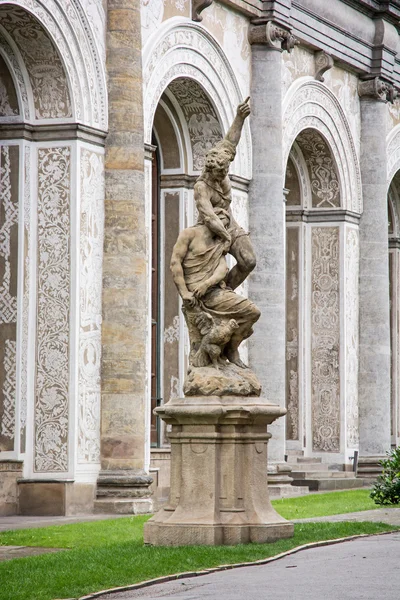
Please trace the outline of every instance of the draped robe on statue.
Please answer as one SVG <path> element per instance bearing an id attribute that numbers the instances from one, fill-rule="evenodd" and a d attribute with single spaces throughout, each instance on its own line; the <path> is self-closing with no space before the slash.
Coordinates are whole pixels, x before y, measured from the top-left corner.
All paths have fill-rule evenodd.
<path id="1" fill-rule="evenodd" d="M 226 286 L 222 276 L 220 282 L 210 288 L 201 299 L 200 304 L 201 308 L 215 317 L 221 319 L 235 319 L 240 327 L 240 332 L 242 340 L 250 335 L 252 326 L 259 316 L 259 312 L 255 304 L 248 299 L 241 296 Z M 191 250 L 186 254 L 182 264 L 185 282 L 189 291 L 193 291 L 198 284 L 209 279 L 220 266 L 222 260 L 225 265 L 225 275 L 228 270 L 224 253 L 224 243 L 220 238 L 216 237 L 207 249 L 199 252 Z M 202 225 L 195 225 L 194 228 L 203 227 Z"/>

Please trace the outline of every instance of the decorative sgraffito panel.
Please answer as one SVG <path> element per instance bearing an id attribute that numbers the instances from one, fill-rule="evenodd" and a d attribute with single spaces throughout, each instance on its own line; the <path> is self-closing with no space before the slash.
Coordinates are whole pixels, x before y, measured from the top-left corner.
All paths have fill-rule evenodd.
<path id="1" fill-rule="evenodd" d="M 312 447 L 315 452 L 340 452 L 340 384 L 339 361 L 340 327 L 339 263 L 339 227 L 314 227 L 312 231 L 312 288 L 311 343 L 312 379 Z"/>
<path id="2" fill-rule="evenodd" d="M 297 137 L 297 142 L 301 149 L 305 158 L 309 173 L 312 195 L 312 208 L 336 208 L 340 206 L 340 187 L 338 178 L 336 165 L 328 145 L 319 133 L 313 129 L 306 129 Z"/>
<path id="3" fill-rule="evenodd" d="M 64 472 L 68 470 L 69 378 L 70 260 L 70 187 L 71 151 L 70 146 L 38 149 L 37 264 L 37 327 L 35 417 L 35 447 L 34 472 Z"/>
<path id="4" fill-rule="evenodd" d="M 286 230 L 286 265 L 287 269 L 286 290 L 286 394 L 287 402 L 286 435 L 288 440 L 299 440 L 299 227 L 288 227 Z"/>
<path id="5" fill-rule="evenodd" d="M 30 188 L 31 180 L 31 146 L 26 146 L 24 150 L 24 253 L 24 283 L 23 296 L 22 319 L 22 336 L 21 359 L 21 380 L 20 387 L 21 391 L 20 400 L 20 451 L 25 453 L 26 437 L 27 404 L 28 388 L 28 348 L 29 326 L 29 310 L 30 288 L 30 263 L 32 251 L 31 246 L 31 236 L 30 227 L 31 211 L 30 207 L 31 197 L 31 192 Z"/>
<path id="6" fill-rule="evenodd" d="M 169 267 L 173 248 L 179 233 L 179 206 L 180 196 L 179 192 L 166 192 L 164 196 L 165 200 L 165 237 L 164 248 L 165 256 L 164 279 L 164 380 L 163 403 L 180 396 L 179 365 L 180 316 L 179 302 L 179 298 Z"/>
<path id="7" fill-rule="evenodd" d="M 0 117 L 14 117 L 19 114 L 18 100 L 12 76 L 2 56 L 0 54 Z"/>
<path id="8" fill-rule="evenodd" d="M 359 437 L 358 420 L 358 369 L 359 327 L 358 291 L 359 269 L 359 251 L 358 230 L 349 227 L 346 233 L 346 279 L 345 309 L 346 319 L 346 403 L 347 439 L 347 446 L 350 448 L 358 448 Z"/>
<path id="9" fill-rule="evenodd" d="M 26 11 L 12 7 L 9 11 L 3 10 L 1 18 L 2 27 L 11 35 L 23 57 L 31 82 L 36 118 L 56 118 L 72 116 L 72 108 L 68 84 L 61 59 L 53 43 L 48 36 L 41 24 Z"/>
<path id="10" fill-rule="evenodd" d="M 102 263 L 104 228 L 104 160 L 102 155 L 81 147 L 81 204 L 80 227 L 80 322 L 79 345 L 79 400 L 78 423 L 78 463 L 97 463 L 100 459 L 100 402 L 101 398 L 100 379 L 101 335 Z"/>
<path id="11" fill-rule="evenodd" d="M 17 312 L 17 278 L 18 256 L 18 202 L 19 146 L 2 146 L 0 152 L 0 451 L 14 451 L 15 423 L 16 381 L 16 334 Z"/>
<path id="12" fill-rule="evenodd" d="M 223 137 L 220 123 L 219 123 L 217 114 L 209 99 L 199 84 L 193 80 L 184 78 L 179 78 L 170 83 L 168 88 L 174 95 L 180 106 L 187 122 L 192 151 L 194 171 L 201 171 L 204 166 L 206 153 Z"/>

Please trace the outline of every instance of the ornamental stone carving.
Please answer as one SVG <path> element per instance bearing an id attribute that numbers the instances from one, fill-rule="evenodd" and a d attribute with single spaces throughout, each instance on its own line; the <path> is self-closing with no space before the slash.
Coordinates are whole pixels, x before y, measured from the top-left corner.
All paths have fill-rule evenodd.
<path id="1" fill-rule="evenodd" d="M 14 75 L 22 104 L 21 108 L 23 119 L 30 120 L 30 111 L 27 88 L 27 84 L 17 59 L 14 52 L 7 41 L 2 34 L 0 28 L 0 48 L 6 57 Z M 9 121 L 11 117 L 7 117 L 7 121 Z M 29 85 L 29 79 L 27 80 Z"/>
<path id="2" fill-rule="evenodd" d="M 19 187 L 19 146 L 1 146 L 0 151 L 0 311 L 0 450 L 7 451 L 14 450 L 15 420 L 16 390 L 16 339 L 17 317 L 18 245 L 18 221 L 19 209 L 18 205 Z"/>
<path id="3" fill-rule="evenodd" d="M 40 0 L 19 0 L 11 8 L 7 0 L 0 0 L 0 12 L 8 14 L 14 13 L 20 9 L 25 9 L 25 14 L 33 15 L 46 32 L 48 38 L 63 58 L 63 65 L 68 76 L 69 86 L 74 117 L 89 125 L 96 126 L 106 129 L 108 121 L 106 83 L 105 71 L 95 38 L 86 14 L 79 0 L 72 0 L 66 5 L 58 0 L 48 0 L 44 3 Z"/>
<path id="4" fill-rule="evenodd" d="M 311 349 L 312 371 L 312 446 L 314 452 L 340 452 L 340 378 L 339 363 L 340 329 L 339 260 L 339 227 L 314 227 L 312 231 L 312 270 L 311 311 Z"/>
<path id="5" fill-rule="evenodd" d="M 80 219 L 80 316 L 79 339 L 79 403 L 78 426 L 78 463 L 97 463 L 100 459 L 100 404 L 101 398 L 100 375 L 101 340 L 101 324 L 102 270 L 104 214 L 104 162 L 103 155 L 85 148 L 81 148 L 80 155 L 81 214 Z"/>
<path id="6" fill-rule="evenodd" d="M 179 78 L 170 83 L 168 87 L 178 101 L 186 120 L 192 149 L 193 167 L 193 171 L 201 171 L 204 165 L 207 152 L 222 138 L 222 131 L 216 112 L 205 93 L 195 80 L 183 78 Z"/>
<path id="7" fill-rule="evenodd" d="M 312 208 L 336 208 L 340 207 L 340 186 L 337 174 L 336 166 L 329 149 L 325 141 L 317 131 L 313 129 L 305 129 L 297 138 L 297 144 L 301 149 L 308 168 L 312 195 Z"/>
<path id="8" fill-rule="evenodd" d="M 253 333 L 252 327 L 259 317 L 260 312 L 251 301 L 234 292 L 245 280 L 255 265 L 255 256 L 247 233 L 236 222 L 231 213 L 232 194 L 231 185 L 228 175 L 229 164 L 233 161 L 245 119 L 250 112 L 248 99 L 238 107 L 235 119 L 225 138 L 208 152 L 202 173 L 195 184 L 194 195 L 199 217 L 196 225 L 181 231 L 172 253 L 171 270 L 176 286 L 183 301 L 183 309 L 190 336 L 189 370 L 184 386 L 185 396 L 223 396 L 227 395 L 244 396 L 259 396 L 261 389 L 258 380 L 242 361 L 239 354 L 239 345 Z M 236 265 L 229 271 L 226 259 L 228 252 L 236 259 Z"/>
<path id="9" fill-rule="evenodd" d="M 219 46 L 208 32 L 195 23 L 186 23 L 172 24 L 168 21 L 161 26 L 157 40 L 146 45 L 143 56 L 144 112 L 144 132 L 145 142 L 150 144 L 155 111 L 162 95 L 171 82 L 178 78 L 194 79 L 211 99 L 223 131 L 227 131 L 234 116 L 232 104 L 240 101 L 243 95 L 228 60 Z M 234 173 L 249 180 L 251 176 L 251 158 L 252 154 L 250 128 L 245 124 L 242 138 L 233 167 Z"/>
<path id="10" fill-rule="evenodd" d="M 325 72 L 333 67 L 334 63 L 332 56 L 327 53 L 323 51 L 315 53 L 315 63 L 316 71 L 315 78 L 317 81 L 324 82 L 324 78 L 323 76 Z"/>
<path id="11" fill-rule="evenodd" d="M 378 77 L 375 77 L 374 79 L 363 81 L 359 81 L 358 88 L 358 92 L 360 97 L 369 97 L 380 101 L 393 103 L 397 96 L 397 90 L 389 83 L 382 80 Z"/>
<path id="12" fill-rule="evenodd" d="M 69 305 L 70 291 L 70 208 L 71 148 L 67 147 L 42 148 L 38 149 L 38 187 L 37 226 L 38 250 L 37 258 L 38 268 L 36 365 L 35 443 L 34 472 L 68 472 L 69 379 L 70 313 Z"/>
<path id="13" fill-rule="evenodd" d="M 202 21 L 202 19 L 201 12 L 211 5 L 213 2 L 213 0 L 192 0 L 192 20 L 198 22 Z"/>
<path id="14" fill-rule="evenodd" d="M 30 78 L 35 109 L 35 115 L 37 119 L 51 119 L 63 117 L 67 118 L 72 116 L 72 105 L 67 81 L 59 54 L 44 30 L 37 20 L 32 18 L 25 10 L 13 8 L 9 11 L 1 10 L 1 25 L 13 39 L 22 55 Z"/>
<path id="15" fill-rule="evenodd" d="M 21 368 L 20 403 L 20 424 L 21 452 L 25 452 L 26 434 L 27 407 L 28 399 L 28 348 L 29 326 L 29 309 L 30 287 L 30 263 L 32 255 L 32 250 L 31 246 L 32 242 L 31 233 L 31 196 L 30 192 L 31 174 L 31 147 L 26 145 L 24 155 L 24 251 L 25 255 L 24 268 L 24 286 L 22 316 Z"/>
<path id="16" fill-rule="evenodd" d="M 359 309 L 358 304 L 359 292 L 358 288 L 359 276 L 359 237 L 358 230 L 354 228 L 348 228 L 346 232 L 346 275 L 345 282 L 346 288 L 345 297 L 346 305 L 345 310 L 346 322 L 346 427 L 347 447 L 357 449 L 359 441 L 358 410 L 359 332 Z"/>
<path id="17" fill-rule="evenodd" d="M 284 29 L 271 21 L 269 21 L 265 24 L 251 24 L 249 28 L 249 34 L 248 38 L 250 44 L 261 44 L 273 49 L 290 52 L 299 42 L 289 31 Z"/>
<path id="18" fill-rule="evenodd" d="M 335 95 L 325 86 L 319 82 L 313 81 L 297 81 L 292 84 L 285 98 L 283 106 L 283 168 L 286 168 L 287 160 L 292 146 L 299 134 L 306 129 L 316 129 L 327 142 L 335 163 L 341 188 L 341 207 L 359 214 L 362 210 L 361 178 L 358 158 L 351 129 L 341 106 Z"/>
<path id="19" fill-rule="evenodd" d="M 6 338 L 4 348 L 4 358 L 3 367 L 5 375 L 3 383 L 3 406 L 0 431 L 0 436 L 13 440 L 15 435 L 16 416 L 15 414 L 16 392 L 16 341 L 7 339 Z"/>

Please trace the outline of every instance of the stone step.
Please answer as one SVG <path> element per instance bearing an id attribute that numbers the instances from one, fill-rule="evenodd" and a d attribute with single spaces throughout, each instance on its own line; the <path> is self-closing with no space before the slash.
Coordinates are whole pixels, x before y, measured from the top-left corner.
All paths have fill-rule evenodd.
<path id="1" fill-rule="evenodd" d="M 269 485 L 268 487 L 270 500 L 300 496 L 308 495 L 310 489 L 306 486 L 301 485 L 301 486 L 286 485 L 280 486 Z"/>
<path id="2" fill-rule="evenodd" d="M 109 498 L 105 499 L 96 499 L 94 503 L 94 514 L 147 514 L 153 512 L 153 504 L 151 499 L 117 498 Z"/>
<path id="3" fill-rule="evenodd" d="M 292 468 L 292 472 L 295 471 L 319 472 L 326 471 L 341 472 L 345 472 L 344 465 L 337 465 L 339 464 L 330 465 L 326 463 L 294 463 L 290 465 Z"/>
<path id="4" fill-rule="evenodd" d="M 306 463 L 315 464 L 322 463 L 322 459 L 321 458 L 313 457 L 300 456 L 298 457 L 297 458 L 297 463 Z"/>
<path id="5" fill-rule="evenodd" d="M 297 470 L 293 469 L 291 473 L 291 477 L 295 479 L 319 479 L 338 478 L 355 479 L 355 474 L 349 470 L 348 472 L 344 471 L 324 470 L 318 471 L 308 470 Z"/>
<path id="6" fill-rule="evenodd" d="M 286 450 L 286 455 L 289 457 L 299 457 L 304 456 L 304 452 L 300 450 L 288 450 L 290 449 Z"/>
<path id="7" fill-rule="evenodd" d="M 334 490 L 355 489 L 363 487 L 363 482 L 361 479 L 353 478 L 334 478 L 330 477 L 325 479 L 294 479 L 292 485 L 307 485 L 310 491 L 329 491 Z"/>

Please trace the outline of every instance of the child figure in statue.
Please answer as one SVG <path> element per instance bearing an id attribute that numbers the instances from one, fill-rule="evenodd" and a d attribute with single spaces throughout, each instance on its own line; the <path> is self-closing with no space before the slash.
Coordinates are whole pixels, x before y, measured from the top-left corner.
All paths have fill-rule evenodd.
<path id="1" fill-rule="evenodd" d="M 236 259 L 236 264 L 229 273 L 226 279 L 226 285 L 234 291 L 247 277 L 257 264 L 253 248 L 248 235 L 233 219 L 230 206 L 232 201 L 231 184 L 228 174 L 230 163 L 234 160 L 236 153 L 236 148 L 239 142 L 244 122 L 250 113 L 249 97 L 243 102 L 238 106 L 236 116 L 229 130 L 223 140 L 210 150 L 207 154 L 204 168 L 194 187 L 194 196 L 197 209 L 199 214 L 198 223 L 205 225 L 224 242 L 228 253 Z M 225 228 L 216 211 L 217 208 L 222 208 L 230 214 L 231 220 L 229 227 Z"/>

